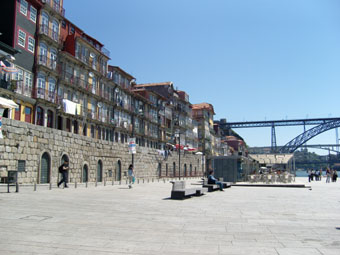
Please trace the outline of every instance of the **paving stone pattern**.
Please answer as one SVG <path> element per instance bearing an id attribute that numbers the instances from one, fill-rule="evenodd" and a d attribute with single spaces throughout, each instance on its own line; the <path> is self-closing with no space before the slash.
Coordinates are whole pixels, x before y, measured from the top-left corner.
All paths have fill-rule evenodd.
<path id="1" fill-rule="evenodd" d="M 340 255 L 340 183 L 326 184 L 323 179 L 321 182 L 312 182 L 310 188 L 233 187 L 222 192 L 218 191 L 180 201 L 169 199 L 172 184 L 168 182 L 143 183 L 135 184 L 131 190 L 125 185 L 83 187 L 64 189 L 39 189 L 35 192 L 28 188 L 19 193 L 5 193 L 5 187 L 0 187 L 0 254 L 94 254 L 98 255 L 119 254 L 187 254 L 248 254 L 311 255 L 315 254 Z M 198 179 L 187 180 L 187 185 L 198 181 Z M 296 178 L 301 183 L 306 179 Z"/>

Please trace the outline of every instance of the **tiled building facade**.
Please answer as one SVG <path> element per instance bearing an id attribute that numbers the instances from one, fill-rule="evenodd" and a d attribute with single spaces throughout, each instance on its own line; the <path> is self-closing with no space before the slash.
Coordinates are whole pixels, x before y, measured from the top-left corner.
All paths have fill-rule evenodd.
<path id="1" fill-rule="evenodd" d="M 9 0 L 0 2 L 3 20 L 0 42 L 13 50 L 8 53 L 16 58 L 6 63 L 16 68 L 18 72 L 8 73 L 1 71 L 1 81 L 0 96 L 12 99 L 18 104 L 18 108 L 8 111 L 5 117 L 45 127 L 64 131 L 94 139 L 127 145 L 128 138 L 135 137 L 137 146 L 161 150 L 180 149 L 186 152 L 201 152 L 207 155 L 219 155 L 220 138 L 213 129 L 214 106 L 207 104 L 191 105 L 189 95 L 184 91 L 175 90 L 172 82 L 137 84 L 135 77 L 118 67 L 109 65 L 110 53 L 103 44 L 83 31 L 64 16 L 63 0 Z"/>

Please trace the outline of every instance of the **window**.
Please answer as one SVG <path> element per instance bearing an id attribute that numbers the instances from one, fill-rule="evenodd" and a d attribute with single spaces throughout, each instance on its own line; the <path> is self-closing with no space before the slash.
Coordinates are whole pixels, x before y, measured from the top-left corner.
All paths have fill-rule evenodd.
<path id="1" fill-rule="evenodd" d="M 27 72 L 25 72 L 25 88 L 30 89 L 28 88 L 32 88 L 33 83 L 32 78 L 32 74 Z"/>
<path id="2" fill-rule="evenodd" d="M 21 30 L 19 30 L 18 39 L 18 44 L 23 47 L 25 48 L 26 38 L 26 33 Z"/>
<path id="3" fill-rule="evenodd" d="M 25 160 L 18 160 L 18 166 L 17 171 L 20 172 L 25 172 Z"/>
<path id="4" fill-rule="evenodd" d="M 41 73 L 39 73 L 38 76 L 38 89 L 37 93 L 39 97 L 44 96 L 45 93 L 46 79 L 45 75 Z"/>
<path id="5" fill-rule="evenodd" d="M 52 39 L 56 41 L 58 41 L 59 35 L 59 23 L 55 20 L 53 20 L 52 25 Z"/>
<path id="6" fill-rule="evenodd" d="M 21 0 L 20 3 L 20 12 L 24 15 L 26 16 L 27 14 L 28 5 L 27 1 L 23 0 Z"/>
<path id="7" fill-rule="evenodd" d="M 35 39 L 33 39 L 33 38 L 29 36 L 28 39 L 28 50 L 33 53 L 34 53 L 35 43 Z"/>
<path id="8" fill-rule="evenodd" d="M 34 22 L 35 23 L 36 23 L 37 11 L 32 5 L 30 8 L 30 20 Z"/>

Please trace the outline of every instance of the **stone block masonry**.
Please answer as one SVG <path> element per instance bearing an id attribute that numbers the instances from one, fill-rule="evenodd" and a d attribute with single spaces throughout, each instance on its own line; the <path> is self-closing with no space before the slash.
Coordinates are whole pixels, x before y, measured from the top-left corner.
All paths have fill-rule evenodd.
<path id="1" fill-rule="evenodd" d="M 91 182 L 111 181 L 113 180 L 118 181 L 126 178 L 127 169 L 132 160 L 132 156 L 128 152 L 128 147 L 127 143 L 119 143 L 95 139 L 59 130 L 39 126 L 14 120 L 3 118 L 3 132 L 4 138 L 0 140 L 0 177 L 7 177 L 7 171 L 18 171 L 18 182 L 22 184 L 45 183 L 56 183 L 60 178 L 58 171 L 63 156 L 67 156 L 70 162 L 69 181 L 78 183 L 86 181 Z M 165 158 L 159 154 L 157 150 L 152 148 L 137 146 L 137 154 L 134 155 L 134 166 L 136 178 L 143 178 L 178 177 L 179 173 L 178 160 L 178 152 L 173 152 L 171 156 Z M 204 171 L 202 161 L 201 155 L 188 154 L 181 155 L 181 176 L 201 176 Z M 86 174 L 84 169 L 87 169 Z"/>

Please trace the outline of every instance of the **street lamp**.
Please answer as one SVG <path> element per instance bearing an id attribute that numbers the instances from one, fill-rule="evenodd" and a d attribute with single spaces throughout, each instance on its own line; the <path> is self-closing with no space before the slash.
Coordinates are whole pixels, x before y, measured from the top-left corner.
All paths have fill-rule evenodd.
<path id="1" fill-rule="evenodd" d="M 134 166 L 134 155 L 136 152 L 136 143 L 135 139 L 137 139 L 133 136 L 135 136 L 135 113 L 133 113 L 132 116 L 132 128 L 131 137 L 129 143 L 130 151 L 132 156 L 131 161 L 133 168 Z M 142 116 L 143 112 L 143 109 L 139 108 L 137 115 L 140 116 Z"/>
<path id="2" fill-rule="evenodd" d="M 178 129 L 175 135 L 176 139 L 178 136 L 178 142 L 179 144 L 178 149 L 179 165 L 179 181 L 181 177 L 181 157 L 180 153 L 181 149 L 180 138 L 180 134 L 181 134 L 179 130 Z"/>

